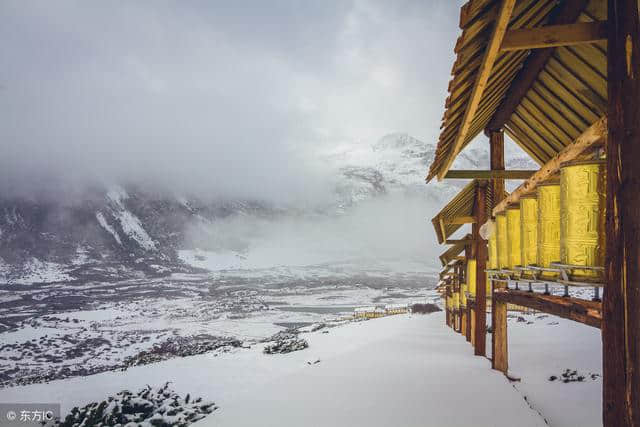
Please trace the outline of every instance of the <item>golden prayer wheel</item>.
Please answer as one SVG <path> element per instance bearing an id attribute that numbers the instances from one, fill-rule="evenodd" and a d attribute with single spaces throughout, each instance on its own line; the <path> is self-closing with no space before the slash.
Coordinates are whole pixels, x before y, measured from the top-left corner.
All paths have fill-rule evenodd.
<path id="1" fill-rule="evenodd" d="M 506 215 L 507 229 L 507 240 L 508 262 L 508 268 L 514 270 L 516 266 L 521 266 L 521 238 L 520 209 L 520 204 L 512 204 L 507 207 Z"/>
<path id="2" fill-rule="evenodd" d="M 467 287 L 469 294 L 475 297 L 476 293 L 476 259 L 468 259 L 467 262 L 466 275 L 466 279 Z"/>
<path id="3" fill-rule="evenodd" d="M 507 225 L 506 212 L 502 211 L 496 215 L 496 233 L 497 251 L 498 269 L 504 269 L 508 268 L 509 260 L 508 254 L 507 235 Z"/>
<path id="4" fill-rule="evenodd" d="M 537 264 L 537 243 L 538 221 L 538 202 L 536 194 L 528 194 L 520 198 L 520 212 L 521 234 L 521 265 L 524 267 Z"/>
<path id="5" fill-rule="evenodd" d="M 467 286 L 466 279 L 464 283 L 463 281 L 460 285 L 460 290 L 459 295 L 460 301 L 460 305 L 466 307 L 467 300 L 466 297 Z"/>
<path id="6" fill-rule="evenodd" d="M 495 231 L 490 235 L 488 242 L 488 257 L 487 268 L 491 270 L 499 269 L 497 247 L 497 230 L 493 230 Z"/>
<path id="7" fill-rule="evenodd" d="M 558 180 L 546 182 L 538 185 L 537 189 L 538 203 L 538 228 L 537 235 L 538 239 L 537 254 L 537 262 L 540 267 L 549 268 L 551 263 L 560 261 L 560 184 Z M 557 273 L 551 272 L 542 272 L 541 276 L 545 278 L 552 278 L 557 277 Z"/>
<path id="8" fill-rule="evenodd" d="M 560 262 L 565 265 L 599 267 L 604 267 L 605 245 L 605 236 L 604 229 L 606 200 L 605 183 L 605 160 L 589 160 L 564 163 L 561 167 L 561 185 Z M 572 280 L 597 280 L 602 276 L 597 271 L 576 269 L 571 271 Z"/>
<path id="9" fill-rule="evenodd" d="M 460 307 L 460 303 L 459 292 L 454 292 L 452 296 L 452 307 L 454 310 L 458 310 Z"/>

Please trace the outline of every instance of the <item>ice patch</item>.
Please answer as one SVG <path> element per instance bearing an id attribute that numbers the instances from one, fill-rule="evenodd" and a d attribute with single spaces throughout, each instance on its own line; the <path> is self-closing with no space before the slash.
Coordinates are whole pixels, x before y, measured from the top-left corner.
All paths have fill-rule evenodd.
<path id="1" fill-rule="evenodd" d="M 141 222 L 137 217 L 127 210 L 123 210 L 119 212 L 114 212 L 114 215 L 119 221 L 125 234 L 134 240 L 143 248 L 149 250 L 157 250 L 156 244 L 146 231 L 142 226 Z"/>
<path id="2" fill-rule="evenodd" d="M 96 212 L 96 217 L 100 225 L 106 230 L 114 237 L 118 244 L 122 245 L 122 243 L 119 235 L 115 229 L 108 224 L 102 212 Z"/>

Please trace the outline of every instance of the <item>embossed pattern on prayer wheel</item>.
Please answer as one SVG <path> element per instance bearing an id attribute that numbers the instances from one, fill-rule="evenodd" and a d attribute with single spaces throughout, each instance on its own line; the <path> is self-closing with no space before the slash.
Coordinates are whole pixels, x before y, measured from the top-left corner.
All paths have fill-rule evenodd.
<path id="1" fill-rule="evenodd" d="M 513 270 L 517 266 L 521 266 L 521 236 L 520 213 L 520 208 L 519 204 L 514 204 L 507 207 L 506 215 L 507 225 L 507 240 L 508 262 L 508 268 Z"/>
<path id="2" fill-rule="evenodd" d="M 496 215 L 496 231 L 497 251 L 498 269 L 504 269 L 508 268 L 509 259 L 508 255 L 507 236 L 507 227 L 506 212 L 502 211 Z"/>
<path id="3" fill-rule="evenodd" d="M 552 181 L 538 185 L 537 189 L 538 201 L 538 237 L 537 262 L 540 267 L 550 267 L 551 262 L 560 262 L 560 185 L 559 181 Z M 541 275 L 546 278 L 552 278 L 557 277 L 557 273 L 549 272 L 543 272 Z"/>
<path id="4" fill-rule="evenodd" d="M 466 279 L 468 291 L 470 295 L 475 296 L 476 294 L 476 259 L 467 259 L 466 275 Z"/>
<path id="5" fill-rule="evenodd" d="M 537 244 L 538 222 L 538 203 L 536 194 L 529 194 L 520 198 L 521 244 L 521 266 L 537 265 Z"/>
<path id="6" fill-rule="evenodd" d="M 604 266 L 604 251 L 605 247 L 604 234 L 605 208 L 606 204 L 605 187 L 605 160 L 591 160 L 589 161 L 577 161 L 566 163 L 561 166 L 561 198 L 560 259 L 562 264 L 581 266 L 600 267 Z M 601 274 L 593 270 L 583 270 L 577 269 L 572 271 L 572 280 L 598 280 Z"/>

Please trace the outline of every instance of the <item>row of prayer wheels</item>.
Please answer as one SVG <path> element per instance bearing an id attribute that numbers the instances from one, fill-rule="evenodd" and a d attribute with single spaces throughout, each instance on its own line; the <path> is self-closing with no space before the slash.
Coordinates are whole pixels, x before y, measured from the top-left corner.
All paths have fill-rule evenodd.
<path id="1" fill-rule="evenodd" d="M 553 280 L 559 277 L 558 267 L 567 270 L 570 281 L 595 282 L 601 279 L 598 267 L 604 266 L 605 180 L 605 160 L 589 160 L 564 163 L 560 170 L 560 179 L 539 184 L 535 192 L 521 197 L 519 203 L 509 205 L 506 210 L 496 215 L 495 230 L 489 240 L 489 270 L 508 270 L 523 277 L 532 276 L 535 270 L 539 273 L 539 278 Z"/>

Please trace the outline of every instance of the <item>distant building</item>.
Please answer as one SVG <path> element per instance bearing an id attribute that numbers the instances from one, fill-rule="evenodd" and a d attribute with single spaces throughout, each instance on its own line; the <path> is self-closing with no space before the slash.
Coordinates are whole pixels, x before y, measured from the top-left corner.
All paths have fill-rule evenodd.
<path id="1" fill-rule="evenodd" d="M 388 315 L 403 314 L 408 312 L 409 308 L 407 304 L 390 304 L 385 306 L 385 313 Z"/>
<path id="2" fill-rule="evenodd" d="M 354 318 L 377 318 L 389 315 L 408 313 L 409 309 L 407 304 L 390 304 L 383 307 L 359 307 L 354 310 Z"/>

